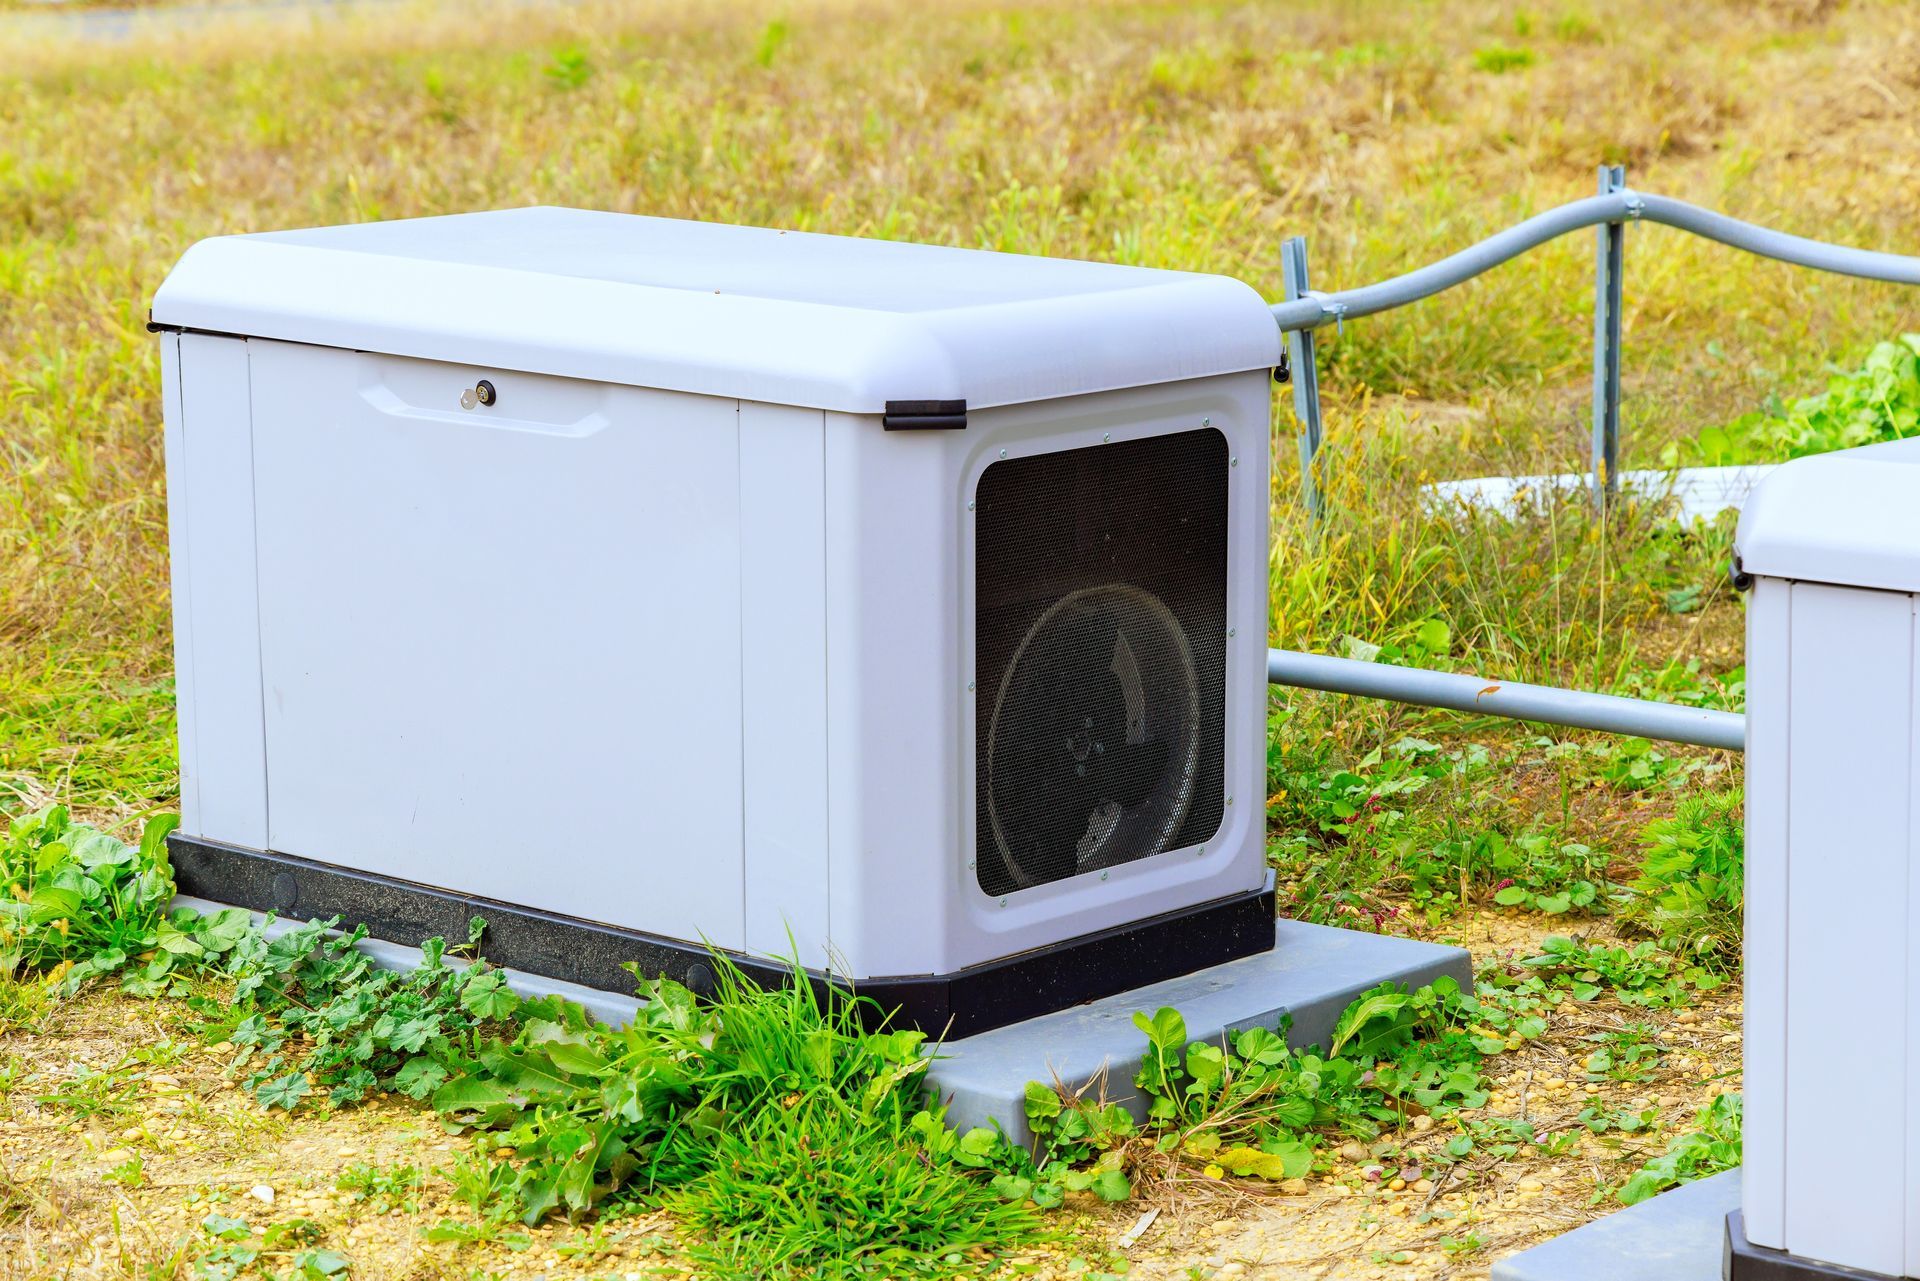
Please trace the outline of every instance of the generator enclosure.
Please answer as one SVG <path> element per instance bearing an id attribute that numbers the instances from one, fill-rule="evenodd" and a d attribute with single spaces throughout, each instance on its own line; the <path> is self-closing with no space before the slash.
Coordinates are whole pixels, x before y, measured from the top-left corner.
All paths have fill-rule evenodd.
<path id="1" fill-rule="evenodd" d="M 1227 277 L 555 208 L 521 210 L 209 239 L 185 253 L 152 304 L 162 347 L 184 818 L 172 851 L 183 891 L 303 918 L 338 915 L 400 942 L 464 934 L 469 915 L 485 917 L 484 956 L 541 974 L 630 991 L 621 962 L 703 986 L 711 947 L 766 975 L 784 958 L 846 981 L 918 1025 L 957 1036 L 1273 946 L 1272 895 L 1262 841 L 1271 379 L 1281 337 L 1256 291 Z"/>
<path id="2" fill-rule="evenodd" d="M 1809 457 L 1782 465 L 1756 488 L 1743 512 L 1736 539 L 1735 580 L 1748 585 L 1744 1032 L 1744 1158 L 1740 1220 L 1728 1224 L 1730 1277 L 1838 1276 L 1832 1265 L 1887 1277 L 1920 1277 L 1920 857 L 1916 783 L 1920 776 L 1920 649 L 1916 645 L 1916 600 L 1920 600 L 1920 438 Z"/>

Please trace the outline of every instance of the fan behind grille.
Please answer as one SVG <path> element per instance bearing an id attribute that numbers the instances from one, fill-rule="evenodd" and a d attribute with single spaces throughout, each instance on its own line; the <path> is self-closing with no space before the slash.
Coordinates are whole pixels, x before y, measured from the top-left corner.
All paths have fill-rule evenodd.
<path id="1" fill-rule="evenodd" d="M 976 764 L 977 876 L 984 891 L 998 894 L 1204 842 L 1219 829 L 1223 806 L 1227 450 L 1224 437 L 1210 429 L 997 462 L 983 472 L 976 494 Z"/>

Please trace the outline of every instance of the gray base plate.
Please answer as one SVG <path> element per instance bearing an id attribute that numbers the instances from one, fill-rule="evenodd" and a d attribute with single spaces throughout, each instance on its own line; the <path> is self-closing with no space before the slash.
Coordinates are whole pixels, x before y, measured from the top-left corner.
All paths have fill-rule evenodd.
<path id="1" fill-rule="evenodd" d="M 1733 1170 L 1671 1190 L 1635 1206 L 1625 1208 L 1563 1235 L 1494 1263 L 1491 1281 L 1720 1281 L 1727 1214 L 1740 1206 L 1740 1171 Z"/>
<path id="2" fill-rule="evenodd" d="M 949 1122 L 960 1128 L 998 1123 L 1016 1143 L 1029 1140 L 1023 1105 L 1028 1081 L 1056 1081 L 1075 1089 L 1093 1086 L 1104 1076 L 1105 1098 L 1143 1116 L 1145 1103 L 1135 1095 L 1132 1082 L 1146 1039 L 1132 1021 L 1133 1014 L 1170 1006 L 1182 1012 L 1190 1039 L 1217 1040 L 1224 1031 L 1260 1026 L 1276 1029 L 1283 1016 L 1292 1015 L 1291 1043 L 1326 1046 L 1337 1017 L 1358 994 L 1388 979 L 1415 987 L 1446 974 L 1471 987 L 1471 959 L 1464 949 L 1283 920 L 1276 923 L 1275 949 L 1083 1005 L 954 1041 L 941 1047 L 929 1075 L 932 1085 L 950 1101 Z"/>

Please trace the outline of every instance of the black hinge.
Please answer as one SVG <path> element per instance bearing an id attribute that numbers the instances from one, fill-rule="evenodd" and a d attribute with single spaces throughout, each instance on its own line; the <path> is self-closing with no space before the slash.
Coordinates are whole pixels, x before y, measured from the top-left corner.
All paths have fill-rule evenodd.
<path id="1" fill-rule="evenodd" d="M 882 428 L 888 431 L 917 430 L 948 430 L 965 429 L 967 425 L 967 408 L 965 400 L 890 400 L 886 402 Z"/>

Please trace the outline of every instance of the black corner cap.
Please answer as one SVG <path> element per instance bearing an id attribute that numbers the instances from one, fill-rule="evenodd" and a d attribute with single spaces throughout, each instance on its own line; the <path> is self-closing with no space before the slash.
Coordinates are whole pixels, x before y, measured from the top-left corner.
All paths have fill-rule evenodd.
<path id="1" fill-rule="evenodd" d="M 1779 1250 L 1752 1245 L 1745 1236 L 1743 1211 L 1735 1210 L 1728 1214 L 1725 1225 L 1721 1273 L 1722 1281 L 1896 1281 L 1890 1276 L 1805 1258 Z"/>
<path id="2" fill-rule="evenodd" d="M 965 429 L 967 425 L 967 406 L 964 400 L 890 400 L 886 402 L 882 428 L 888 431 L 915 430 L 952 430 Z"/>

